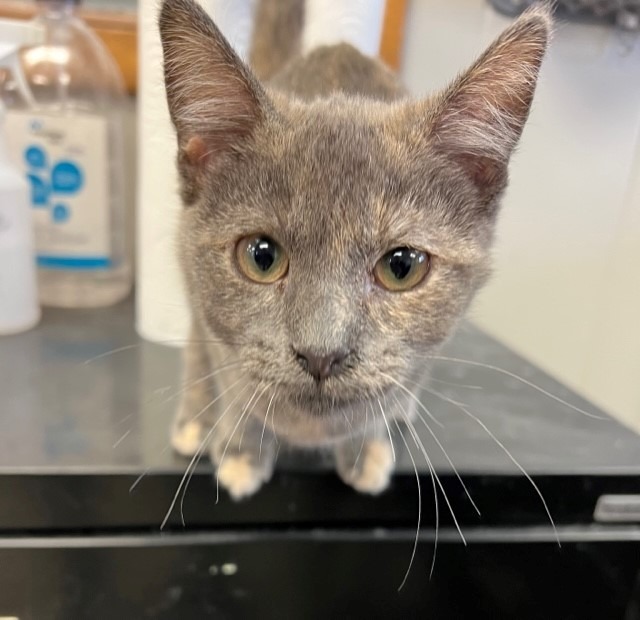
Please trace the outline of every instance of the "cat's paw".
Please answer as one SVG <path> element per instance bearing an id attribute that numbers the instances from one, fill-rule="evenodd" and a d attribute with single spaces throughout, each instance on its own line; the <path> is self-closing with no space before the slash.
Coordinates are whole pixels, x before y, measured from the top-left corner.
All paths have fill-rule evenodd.
<path id="1" fill-rule="evenodd" d="M 380 494 L 388 487 L 393 470 L 393 454 L 391 446 L 386 440 L 372 440 L 367 441 L 358 461 L 352 466 L 348 468 L 339 468 L 339 473 L 343 480 L 359 492 L 375 495 Z"/>
<path id="2" fill-rule="evenodd" d="M 233 499 L 237 501 L 253 495 L 270 477 L 271 473 L 270 469 L 255 465 L 255 459 L 249 454 L 234 455 L 226 456 L 218 467 L 217 474 L 218 483 L 225 488 Z"/>
<path id="3" fill-rule="evenodd" d="M 172 431 L 171 438 L 171 444 L 174 450 L 182 456 L 191 457 L 195 455 L 201 446 L 203 434 L 203 426 L 197 421 L 189 421 L 177 427 Z"/>

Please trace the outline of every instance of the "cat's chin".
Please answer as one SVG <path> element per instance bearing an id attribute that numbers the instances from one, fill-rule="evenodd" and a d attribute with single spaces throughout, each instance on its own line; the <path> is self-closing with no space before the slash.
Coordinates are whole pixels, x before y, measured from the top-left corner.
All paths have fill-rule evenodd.
<path id="1" fill-rule="evenodd" d="M 353 407 L 369 399 L 362 391 L 353 389 L 337 389 L 333 386 L 316 385 L 312 386 L 293 386 L 288 390 L 287 399 L 290 404 L 297 408 L 305 410 L 314 415 L 330 415 L 335 412 Z"/>
<path id="2" fill-rule="evenodd" d="M 290 403 L 303 413 L 317 417 L 321 417 L 342 416 L 345 411 L 351 411 L 357 408 L 361 408 L 363 403 L 362 399 L 332 399 L 323 397 L 317 398 L 304 396 L 300 398 L 291 398 Z"/>
<path id="3" fill-rule="evenodd" d="M 292 400 L 286 404 L 290 406 L 276 409 L 274 417 L 274 427 L 278 436 L 285 438 L 290 444 L 300 447 L 310 447 L 331 446 L 355 435 L 360 435 L 364 429 L 367 422 L 366 403 L 361 401 L 349 404 L 346 400 L 340 404 L 321 401 L 296 402 Z"/>

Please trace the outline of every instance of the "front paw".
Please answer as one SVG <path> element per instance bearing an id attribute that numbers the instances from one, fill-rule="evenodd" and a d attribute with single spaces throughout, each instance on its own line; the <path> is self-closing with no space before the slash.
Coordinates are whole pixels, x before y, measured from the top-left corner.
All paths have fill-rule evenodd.
<path id="1" fill-rule="evenodd" d="M 337 464 L 340 477 L 357 491 L 373 495 L 378 495 L 388 487 L 393 470 L 393 452 L 388 441 L 376 439 L 370 439 L 365 442 L 359 455 L 354 460 L 350 460 L 344 452 L 338 454 Z M 347 454 L 354 455 L 350 449 Z"/>
<path id="2" fill-rule="evenodd" d="M 224 458 L 218 467 L 217 472 L 217 479 L 220 485 L 225 488 L 233 499 L 237 501 L 253 495 L 271 476 L 271 468 L 257 463 L 250 453 L 235 455 L 229 455 Z"/>
<path id="3" fill-rule="evenodd" d="M 194 456 L 201 447 L 203 436 L 203 426 L 197 421 L 189 421 L 173 428 L 171 435 L 171 444 L 174 450 L 179 454 L 183 456 L 190 457 Z"/>

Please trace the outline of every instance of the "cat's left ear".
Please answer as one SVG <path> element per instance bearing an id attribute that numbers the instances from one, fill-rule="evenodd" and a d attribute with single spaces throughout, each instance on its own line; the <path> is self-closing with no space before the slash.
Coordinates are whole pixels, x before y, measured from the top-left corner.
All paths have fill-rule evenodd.
<path id="1" fill-rule="evenodd" d="M 527 11 L 508 28 L 487 50 L 468 71 L 461 75 L 436 101 L 430 112 L 427 132 L 430 145 L 460 166 L 475 185 L 481 198 L 488 204 L 506 185 L 508 161 L 521 135 L 530 110 L 540 68 L 548 43 L 551 27 L 551 16 L 549 7 L 539 6 Z"/>
<path id="2" fill-rule="evenodd" d="M 186 203 L 191 202 L 197 194 L 205 165 L 209 170 L 221 158 L 242 147 L 262 118 L 267 104 L 267 98 L 261 86 L 204 10 L 193 0 L 163 0 L 159 23 L 164 57 L 165 84 L 170 115 L 178 137 L 178 164 L 183 182 L 183 193 Z"/>

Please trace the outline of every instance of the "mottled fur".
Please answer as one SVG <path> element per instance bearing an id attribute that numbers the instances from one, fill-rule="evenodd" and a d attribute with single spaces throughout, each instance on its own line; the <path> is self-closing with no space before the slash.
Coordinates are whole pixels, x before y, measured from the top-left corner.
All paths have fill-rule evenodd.
<path id="1" fill-rule="evenodd" d="M 435 352 L 452 331 L 489 272 L 489 254 L 499 201 L 507 181 L 507 164 L 527 117 L 550 28 L 549 13 L 543 7 L 528 12 L 504 33 L 475 64 L 443 93 L 422 101 L 411 101 L 388 68 L 347 45 L 322 48 L 292 60 L 277 74 L 272 63 L 264 63 L 273 79 L 264 86 L 238 58 L 209 18 L 190 0 L 165 0 L 160 20 L 169 106 L 178 137 L 184 208 L 180 229 L 180 254 L 193 314 L 192 340 L 185 357 L 186 380 L 193 381 L 231 364 L 209 379 L 196 382 L 186 393 L 176 420 L 172 442 L 179 452 L 192 454 L 205 444 L 218 467 L 220 482 L 236 499 L 253 493 L 271 474 L 277 439 L 298 446 L 333 446 L 340 477 L 359 490 L 377 493 L 386 487 L 391 470 L 389 437 L 383 415 L 401 420 L 413 402 L 395 385 L 418 377 L 425 354 Z M 252 233 L 268 234 L 285 248 L 291 265 L 285 278 L 271 285 L 256 284 L 240 274 L 234 252 L 238 240 Z M 432 269 L 424 282 L 410 291 L 395 294 L 378 287 L 371 274 L 377 259 L 400 245 L 430 252 Z M 298 350 L 350 352 L 340 374 L 318 383 L 295 359 Z"/>

